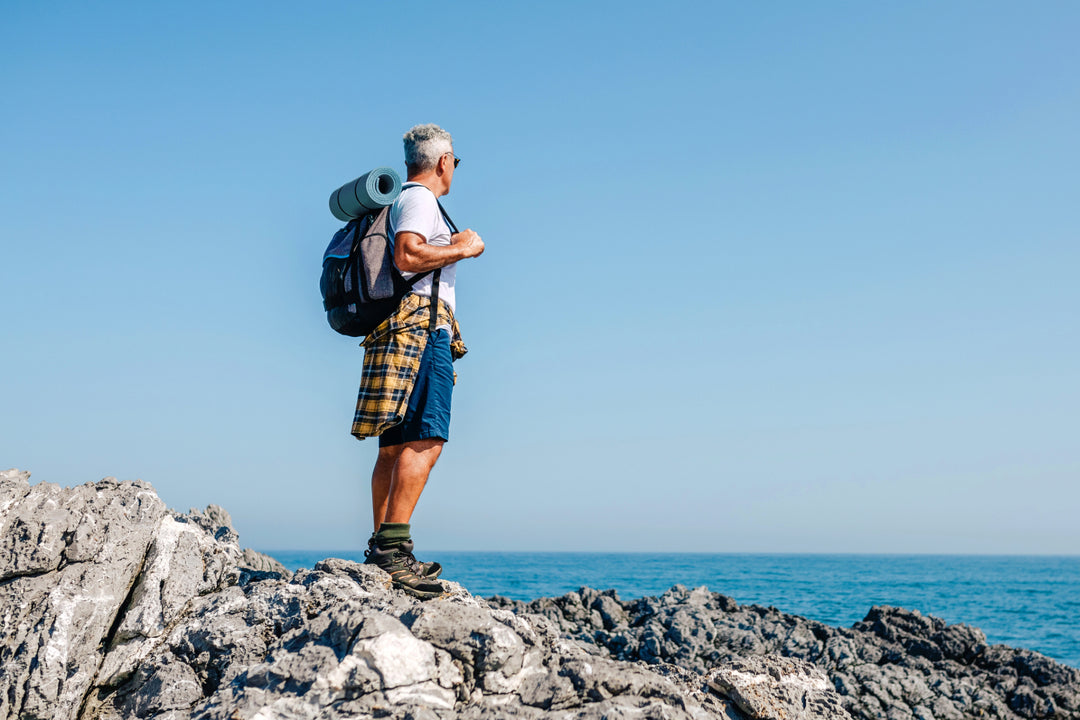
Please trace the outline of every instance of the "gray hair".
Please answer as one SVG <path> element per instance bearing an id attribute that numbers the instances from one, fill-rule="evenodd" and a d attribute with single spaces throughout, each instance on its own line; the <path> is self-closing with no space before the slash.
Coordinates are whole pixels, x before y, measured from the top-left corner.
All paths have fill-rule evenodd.
<path id="1" fill-rule="evenodd" d="M 453 151 L 451 134 L 434 124 L 421 124 L 413 127 L 403 136 L 406 166 L 411 171 L 425 171 L 433 169 L 441 156 Z"/>

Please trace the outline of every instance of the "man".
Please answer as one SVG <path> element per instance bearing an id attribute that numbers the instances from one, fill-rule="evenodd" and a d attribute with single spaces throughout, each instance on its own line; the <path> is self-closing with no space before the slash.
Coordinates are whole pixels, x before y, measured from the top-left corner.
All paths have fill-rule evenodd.
<path id="1" fill-rule="evenodd" d="M 390 573 L 394 585 L 422 599 L 438 596 L 443 589 L 435 579 L 442 570 L 438 563 L 420 563 L 414 558 L 410 529 L 411 515 L 449 435 L 450 408 L 454 377 L 452 362 L 466 353 L 454 314 L 457 261 L 477 257 L 485 250 L 481 237 L 470 229 L 453 234 L 437 198 L 448 194 L 459 159 L 454 155 L 451 134 L 433 124 L 413 126 L 403 137 L 408 181 L 389 212 L 395 264 L 405 279 L 429 272 L 414 284 L 394 314 L 364 339 L 364 369 L 352 432 L 358 439 L 379 435 L 379 452 L 372 476 L 373 533 L 366 559 Z M 438 301 L 432 309 L 433 288 Z"/>

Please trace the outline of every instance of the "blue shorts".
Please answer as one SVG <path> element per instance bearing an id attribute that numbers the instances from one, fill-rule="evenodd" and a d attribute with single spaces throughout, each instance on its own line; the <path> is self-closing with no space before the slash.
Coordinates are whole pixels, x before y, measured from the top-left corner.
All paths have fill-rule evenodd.
<path id="1" fill-rule="evenodd" d="M 402 422 L 385 430 L 379 437 L 379 448 L 393 446 L 412 441 L 435 438 L 448 440 L 454 375 L 450 345 L 450 335 L 444 328 L 428 337 L 404 418 Z"/>

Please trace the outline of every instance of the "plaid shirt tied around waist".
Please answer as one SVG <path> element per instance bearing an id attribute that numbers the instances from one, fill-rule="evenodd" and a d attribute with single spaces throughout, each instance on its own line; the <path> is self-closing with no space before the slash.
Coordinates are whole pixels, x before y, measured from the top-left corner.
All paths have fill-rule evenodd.
<path id="1" fill-rule="evenodd" d="M 430 298 L 409 293 L 403 299 L 397 310 L 365 338 L 361 345 L 365 350 L 361 383 L 351 433 L 360 440 L 379 435 L 387 429 L 403 421 L 428 336 Z M 460 329 L 452 311 L 444 302 L 439 302 L 437 325 L 451 325 L 451 354 L 455 361 L 468 352 L 460 336 Z"/>

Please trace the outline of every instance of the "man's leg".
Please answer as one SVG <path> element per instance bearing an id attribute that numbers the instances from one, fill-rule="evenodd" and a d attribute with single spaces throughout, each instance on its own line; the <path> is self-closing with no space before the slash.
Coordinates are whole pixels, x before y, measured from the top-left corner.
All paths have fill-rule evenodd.
<path id="1" fill-rule="evenodd" d="M 394 468 L 405 445 L 393 445 L 385 447 L 380 447 L 378 457 L 372 474 L 371 485 L 373 520 L 373 532 L 377 532 L 381 524 L 386 519 L 387 504 L 391 489 Z"/>
<path id="2" fill-rule="evenodd" d="M 432 469 L 440 454 L 444 440 L 434 438 L 379 448 L 379 454 L 372 475 L 371 485 L 373 520 L 373 531 L 377 532 L 382 522 L 409 522 L 416 505 Z M 391 503 L 394 511 L 388 513 L 388 507 Z"/>
<path id="3" fill-rule="evenodd" d="M 394 523 L 409 523 L 414 510 L 432 469 L 441 453 L 444 442 L 440 437 L 406 442 L 399 446 L 394 446 L 385 450 L 397 449 L 398 453 L 393 469 L 384 516 L 381 522 Z M 380 461 L 384 450 L 380 449 Z M 374 496 L 374 477 L 373 479 L 373 500 Z"/>
<path id="4" fill-rule="evenodd" d="M 380 435 L 380 452 L 372 479 L 373 518 L 377 527 L 367 553 L 367 562 L 378 565 L 389 573 L 395 585 L 419 597 L 434 597 L 442 592 L 442 587 L 434 580 L 443 570 L 438 563 L 417 561 L 412 551 L 410 519 L 448 435 L 453 378 L 452 361 L 447 332 L 439 331 L 430 338 L 425 348 L 402 422 Z"/>
<path id="5" fill-rule="evenodd" d="M 411 553 L 412 547 L 408 520 L 401 522 L 389 519 L 387 511 L 391 495 L 395 497 L 395 516 L 410 518 L 432 468 L 441 452 L 442 438 L 380 446 L 372 476 L 371 489 L 374 532 L 368 542 L 368 552 L 364 554 L 369 556 L 381 537 L 384 545 L 400 546 Z M 435 579 L 443 570 L 437 562 L 418 562 L 417 574 Z M 401 471 L 401 481 L 395 481 L 399 467 Z M 398 463 L 404 453 L 405 459 L 403 463 Z M 397 437 L 392 437 L 391 442 L 397 442 Z"/>
<path id="6" fill-rule="evenodd" d="M 437 563 L 420 563 L 412 554 L 413 543 L 410 537 L 410 521 L 412 513 L 445 441 L 438 437 L 381 448 L 372 480 L 373 513 L 377 524 L 377 531 L 366 554 L 367 562 L 377 565 L 390 574 L 394 585 L 421 599 L 436 597 L 443 592 L 443 587 L 434 579 L 443 571 Z M 386 486 L 386 469 L 391 468 L 388 490 Z M 383 519 L 379 520 L 380 504 L 386 508 Z"/>

